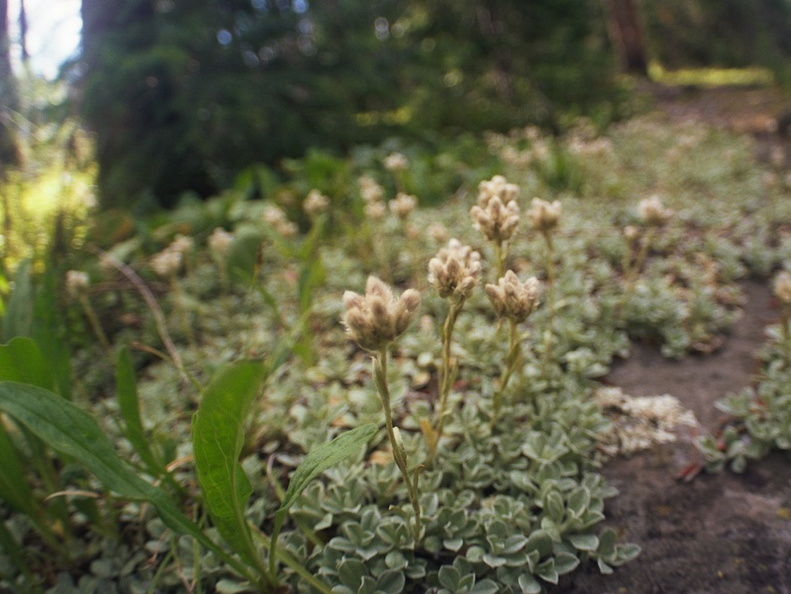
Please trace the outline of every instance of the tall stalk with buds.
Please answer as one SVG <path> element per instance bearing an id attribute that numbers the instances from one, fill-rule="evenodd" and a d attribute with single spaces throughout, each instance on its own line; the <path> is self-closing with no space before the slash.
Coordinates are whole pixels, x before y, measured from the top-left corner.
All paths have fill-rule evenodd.
<path id="1" fill-rule="evenodd" d="M 373 361 L 374 381 L 382 404 L 387 432 L 395 462 L 403 478 L 415 516 L 413 534 L 416 542 L 420 539 L 422 530 L 421 511 L 418 494 L 418 476 L 420 466 L 410 475 L 406 451 L 398 428 L 394 426 L 392 413 L 390 392 L 387 377 L 388 348 L 407 328 L 414 318 L 421 301 L 420 295 L 415 289 L 408 289 L 396 300 L 391 288 L 378 278 L 372 276 L 367 279 L 365 295 L 361 295 L 351 291 L 344 292 L 343 300 L 346 310 L 343 321 L 349 335 L 362 348 L 371 354 Z"/>
<path id="2" fill-rule="evenodd" d="M 541 233 L 546 245 L 547 300 L 549 309 L 549 319 L 547 327 L 544 332 L 544 354 L 542 362 L 542 370 L 546 376 L 551 356 L 552 342 L 554 334 L 555 304 L 555 272 L 553 234 L 558 225 L 561 213 L 561 205 L 558 200 L 551 203 L 535 197 L 527 214 L 533 229 Z"/>
<path id="3" fill-rule="evenodd" d="M 539 281 L 534 277 L 528 278 L 525 282 L 521 282 L 513 271 L 509 270 L 499 279 L 497 284 L 486 284 L 485 291 L 499 319 L 507 319 L 509 327 L 509 349 L 501 376 L 498 389 L 494 396 L 491 424 L 495 425 L 499 416 L 503 396 L 510 379 L 516 370 L 522 357 L 521 340 L 518 326 L 528 318 L 536 306 L 538 301 Z"/>
<path id="4" fill-rule="evenodd" d="M 495 255 L 497 278 L 501 277 L 504 273 L 509 243 L 520 220 L 520 210 L 516 201 L 519 191 L 519 186 L 509 183 L 503 176 L 497 175 L 490 180 L 479 183 L 478 204 L 472 207 L 470 213 L 472 217 L 474 226 L 482 232 L 486 238 L 493 244 Z"/>
<path id="5" fill-rule="evenodd" d="M 481 261 L 480 254 L 469 247 L 462 245 L 457 239 L 451 239 L 446 247 L 441 249 L 435 257 L 431 259 L 428 266 L 429 272 L 428 279 L 442 297 L 448 300 L 449 306 L 448 312 L 442 326 L 441 345 L 442 350 L 439 377 L 438 405 L 433 426 L 427 423 L 422 426 L 428 442 L 429 458 L 433 458 L 443 433 L 446 420 L 450 413 L 447 409 L 448 398 L 458 367 L 452 356 L 451 348 L 453 331 L 457 319 L 466 301 L 477 284 L 481 271 Z"/>

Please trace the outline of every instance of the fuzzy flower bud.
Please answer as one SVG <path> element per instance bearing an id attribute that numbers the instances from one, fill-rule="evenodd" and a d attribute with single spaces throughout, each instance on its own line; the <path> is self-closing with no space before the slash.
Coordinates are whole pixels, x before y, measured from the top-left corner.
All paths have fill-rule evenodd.
<path id="1" fill-rule="evenodd" d="M 442 248 L 435 257 L 430 260 L 428 267 L 429 272 L 428 280 L 437 290 L 440 296 L 444 298 L 450 297 L 461 300 L 468 298 L 477 284 L 481 271 L 481 258 L 479 253 L 468 246 L 464 246 L 457 239 L 451 239 L 446 248 Z"/>
<path id="2" fill-rule="evenodd" d="M 791 274 L 786 271 L 780 271 L 774 279 L 773 288 L 774 294 L 778 299 L 785 306 L 791 305 Z"/>
<path id="3" fill-rule="evenodd" d="M 208 238 L 208 245 L 211 251 L 216 255 L 222 256 L 228 253 L 231 244 L 234 238 L 233 234 L 220 227 L 216 227 Z"/>
<path id="4" fill-rule="evenodd" d="M 395 298 L 391 288 L 378 278 L 371 276 L 367 279 L 365 296 L 347 290 L 342 297 L 346 311 L 343 321 L 351 338 L 363 348 L 372 352 L 379 351 L 402 334 L 413 320 L 421 301 L 420 295 L 415 289 L 409 289 L 403 293 L 399 299 Z"/>
<path id="5" fill-rule="evenodd" d="M 639 228 L 633 225 L 628 225 L 623 228 L 623 233 L 626 239 L 630 242 L 636 240 L 639 236 Z"/>
<path id="6" fill-rule="evenodd" d="M 519 208 L 516 202 L 512 200 L 504 204 L 499 196 L 493 196 L 487 202 L 485 207 L 477 205 L 472 207 L 471 212 L 474 227 L 480 230 L 488 240 L 500 243 L 507 241 L 511 238 L 520 220 Z"/>
<path id="7" fill-rule="evenodd" d="M 76 299 L 84 295 L 89 287 L 89 279 L 88 274 L 82 271 L 72 270 L 68 270 L 65 276 L 65 281 L 67 294 L 72 298 Z"/>
<path id="8" fill-rule="evenodd" d="M 376 181 L 376 180 L 369 176 L 362 176 L 358 179 L 358 183 L 360 190 L 360 194 L 364 202 L 368 204 L 379 202 L 383 199 L 384 194 L 384 190 Z"/>
<path id="9" fill-rule="evenodd" d="M 485 289 L 498 317 L 507 317 L 519 323 L 525 321 L 537 304 L 538 300 L 539 281 L 534 277 L 528 278 L 524 283 L 520 282 L 517 275 L 509 269 L 504 276 L 498 280 L 498 284 L 486 284 Z"/>
<path id="10" fill-rule="evenodd" d="M 405 156 L 401 153 L 395 152 L 387 156 L 383 161 L 384 168 L 391 172 L 396 172 L 405 170 L 409 168 L 409 162 Z"/>
<path id="11" fill-rule="evenodd" d="M 516 184 L 508 183 L 505 177 L 501 175 L 496 175 L 490 180 L 485 180 L 480 182 L 478 187 L 479 189 L 478 203 L 482 208 L 486 208 L 490 200 L 495 197 L 499 198 L 503 205 L 508 205 L 511 201 L 515 201 L 518 196 L 520 189 Z"/>
<path id="12" fill-rule="evenodd" d="M 448 240 L 448 231 L 446 227 L 441 223 L 436 222 L 431 224 L 426 228 L 426 232 L 431 239 L 437 243 L 443 243 Z"/>
<path id="13" fill-rule="evenodd" d="M 638 205 L 638 213 L 641 220 L 648 226 L 661 226 L 669 220 L 674 215 L 674 211 L 665 207 L 660 198 L 656 195 L 649 198 L 641 200 Z"/>
<path id="14" fill-rule="evenodd" d="M 399 192 L 394 199 L 389 202 L 390 211 L 401 220 L 406 220 L 412 212 L 416 209 L 417 203 L 417 197 L 400 192 Z"/>
<path id="15" fill-rule="evenodd" d="M 310 217 L 314 217 L 326 211 L 330 204 L 329 198 L 316 189 L 312 189 L 308 194 L 303 203 L 303 209 Z"/>
<path id="16" fill-rule="evenodd" d="M 384 203 L 380 201 L 365 203 L 364 209 L 364 213 L 367 218 L 373 220 L 380 220 L 384 218 L 386 213 L 386 209 Z"/>
<path id="17" fill-rule="evenodd" d="M 183 263 L 183 256 L 181 252 L 169 248 L 168 248 L 154 255 L 151 259 L 150 264 L 155 273 L 162 278 L 169 278 L 175 276 L 181 268 Z"/>
<path id="18" fill-rule="evenodd" d="M 274 228 L 277 232 L 285 237 L 292 237 L 296 235 L 298 229 L 296 224 L 291 221 L 289 221 L 282 209 L 275 205 L 270 205 L 265 206 L 263 213 L 263 219 L 266 223 Z"/>
<path id="19" fill-rule="evenodd" d="M 182 234 L 178 234 L 173 240 L 168 248 L 168 249 L 179 253 L 183 256 L 189 253 L 193 249 L 194 245 L 194 240 L 190 237 L 186 236 Z"/>
<path id="20" fill-rule="evenodd" d="M 532 227 L 543 234 L 547 234 L 557 227 L 561 213 L 561 203 L 557 200 L 550 203 L 539 198 L 533 198 L 530 208 L 527 213 Z"/>

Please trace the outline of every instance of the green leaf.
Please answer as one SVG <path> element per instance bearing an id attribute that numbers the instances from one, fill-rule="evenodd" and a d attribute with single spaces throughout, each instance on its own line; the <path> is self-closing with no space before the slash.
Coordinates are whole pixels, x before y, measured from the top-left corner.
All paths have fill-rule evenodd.
<path id="1" fill-rule="evenodd" d="M 16 450 L 1 423 L 0 424 L 0 459 L 2 463 L 0 467 L 0 498 L 17 510 L 28 515 L 33 515 L 35 499 L 28 484 Z"/>
<path id="2" fill-rule="evenodd" d="M 193 448 L 198 479 L 204 504 L 215 526 L 221 535 L 238 554 L 251 566 L 257 567 L 260 563 L 244 514 L 252 488 L 239 460 L 244 441 L 244 424 L 251 405 L 266 374 L 266 369 L 261 362 L 241 362 L 224 367 L 213 378 L 202 394 L 198 411 L 194 416 L 192 426 Z"/>
<path id="3" fill-rule="evenodd" d="M 539 582 L 530 574 L 521 574 L 518 579 L 518 584 L 522 592 L 526 594 L 539 594 L 542 592 L 542 588 Z"/>
<path id="4" fill-rule="evenodd" d="M 597 536 L 593 534 L 578 534 L 567 537 L 570 542 L 577 550 L 586 551 L 596 551 L 599 545 L 599 540 Z"/>
<path id="5" fill-rule="evenodd" d="M 438 572 L 438 577 L 440 585 L 454 593 L 459 590 L 459 585 L 460 575 L 458 570 L 452 566 L 441 566 Z"/>
<path id="6" fill-rule="evenodd" d="M 476 582 L 472 589 L 470 590 L 470 594 L 497 594 L 500 590 L 500 585 L 489 579 L 485 579 L 479 582 Z"/>
<path id="7" fill-rule="evenodd" d="M 270 555 L 270 573 L 274 574 L 274 562 L 278 536 L 286 517 L 288 510 L 297 500 L 310 481 L 326 470 L 340 462 L 360 449 L 377 432 L 377 425 L 369 423 L 344 432 L 329 442 L 315 449 L 308 454 L 292 476 L 284 498 L 274 517 L 274 523 L 271 540 Z"/>
<path id="8" fill-rule="evenodd" d="M 13 276 L 13 284 L 14 288 L 6 304 L 5 314 L 2 321 L 2 339 L 7 341 L 18 336 L 30 336 L 32 331 L 34 298 L 34 291 L 31 279 L 31 264 L 28 259 L 19 264 Z"/>
<path id="9" fill-rule="evenodd" d="M 120 410 L 120 414 L 124 424 L 124 434 L 140 456 L 149 472 L 156 476 L 164 473 L 164 468 L 151 449 L 145 433 L 140 415 L 140 408 L 135 375 L 128 349 L 122 347 L 117 355 L 116 374 L 116 389 Z"/>
<path id="10" fill-rule="evenodd" d="M 205 547 L 211 550 L 227 563 L 249 578 L 245 568 L 225 553 L 201 531 L 199 527 L 181 512 L 166 492 L 138 477 L 115 452 L 113 445 L 91 416 L 73 403 L 51 392 L 36 386 L 9 381 L 0 382 L 0 410 L 24 426 L 52 448 L 73 458 L 83 464 L 110 490 L 124 497 L 149 501 L 154 505 L 165 524 L 180 533 L 189 534 Z"/>
<path id="11" fill-rule="evenodd" d="M 406 580 L 402 571 L 398 570 L 389 569 L 382 572 L 376 580 L 376 591 L 391 594 L 399 594 L 403 592 Z"/>
<path id="12" fill-rule="evenodd" d="M 558 553 L 554 559 L 556 572 L 557 570 L 558 575 L 563 575 L 569 573 L 578 567 L 580 563 L 579 559 L 575 555 L 568 553 Z"/>
<path id="13" fill-rule="evenodd" d="M 16 337 L 7 344 L 0 346 L 0 381 L 15 381 L 40 387 L 49 390 L 53 388 L 54 382 L 48 366 L 37 345 L 31 338 L 23 337 Z"/>

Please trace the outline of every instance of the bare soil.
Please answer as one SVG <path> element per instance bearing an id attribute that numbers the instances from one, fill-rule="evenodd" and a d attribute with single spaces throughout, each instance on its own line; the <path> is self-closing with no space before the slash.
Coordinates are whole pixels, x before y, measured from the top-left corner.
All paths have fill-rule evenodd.
<path id="1" fill-rule="evenodd" d="M 703 474 L 688 483 L 676 479 L 682 468 L 699 459 L 689 429 L 681 429 L 676 443 L 660 446 L 634 456 L 609 461 L 602 471 L 621 494 L 608 502 L 606 524 L 616 530 L 622 540 L 639 544 L 643 550 L 639 557 L 606 577 L 592 563 L 565 578 L 555 591 L 584 594 L 691 594 L 743 594 L 766 593 L 791 594 L 791 458 L 779 453 L 759 462 L 749 462 L 747 471 L 740 475 L 727 471 L 714 475 Z M 768 281 L 750 280 L 743 284 L 748 299 L 742 316 L 717 352 L 673 361 L 662 358 L 655 346 L 635 343 L 630 358 L 616 364 L 606 381 L 635 396 L 673 395 L 694 412 L 704 432 L 715 433 L 724 415 L 713 406 L 717 400 L 752 383 L 757 367 L 755 356 L 763 343 L 765 326 L 777 320 Z M 673 120 L 701 120 L 756 136 L 757 158 L 766 158 L 772 147 L 788 148 L 787 140 L 772 132 L 773 121 L 783 108 L 783 99 L 773 91 L 748 89 L 683 92 L 654 89 L 657 106 Z"/>

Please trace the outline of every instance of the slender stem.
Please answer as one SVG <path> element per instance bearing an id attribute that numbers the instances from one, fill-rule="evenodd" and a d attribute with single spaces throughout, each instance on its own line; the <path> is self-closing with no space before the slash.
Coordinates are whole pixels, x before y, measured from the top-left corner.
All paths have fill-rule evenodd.
<path id="1" fill-rule="evenodd" d="M 516 369 L 521 353 L 521 343 L 519 338 L 518 325 L 515 320 L 509 318 L 509 351 L 506 360 L 506 365 L 501 376 L 500 386 L 494 397 L 493 404 L 493 412 L 491 422 L 492 427 L 494 427 L 498 418 L 504 393 L 511 377 Z"/>
<path id="2" fill-rule="evenodd" d="M 547 377 L 550 362 L 554 332 L 555 308 L 555 277 L 554 250 L 552 238 L 549 232 L 545 232 L 544 237 L 546 242 L 547 250 L 546 266 L 547 274 L 547 298 L 549 310 L 549 318 L 547 327 L 544 333 L 544 355 L 542 365 L 543 376 Z"/>
<path id="3" fill-rule="evenodd" d="M 443 324 L 442 333 L 442 356 L 439 383 L 439 404 L 435 422 L 435 429 L 430 438 L 429 447 L 429 458 L 433 458 L 440 440 L 443 434 L 445 421 L 447 417 L 446 407 L 449 394 L 455 374 L 452 363 L 451 345 L 453 329 L 464 302 L 464 300 L 451 300 L 450 308 Z"/>
<path id="4" fill-rule="evenodd" d="M 113 349 L 108 340 L 102 328 L 97 315 L 88 298 L 84 295 L 80 295 L 78 299 L 83 309 L 92 331 L 99 342 L 110 358 L 113 359 Z"/>
<path id="5" fill-rule="evenodd" d="M 394 430 L 390 400 L 390 393 L 387 381 L 387 348 L 386 346 L 373 355 L 374 379 L 382 403 L 385 419 L 386 428 L 393 453 L 393 457 L 407 487 L 407 491 L 415 514 L 415 522 L 413 534 L 416 543 L 419 539 L 422 529 L 421 510 L 417 491 L 408 470 L 408 463 L 404 451 L 397 441 Z"/>

